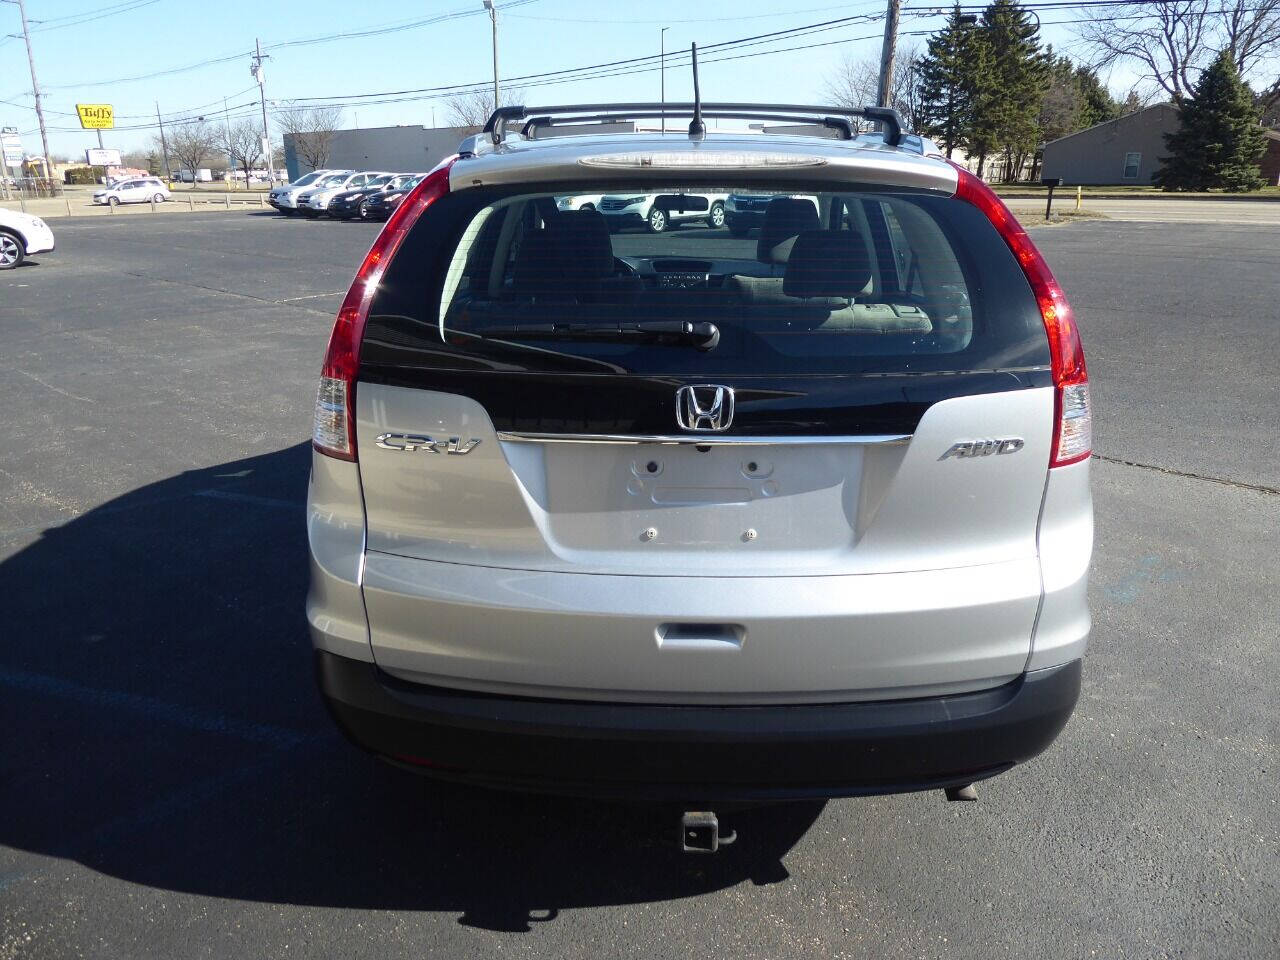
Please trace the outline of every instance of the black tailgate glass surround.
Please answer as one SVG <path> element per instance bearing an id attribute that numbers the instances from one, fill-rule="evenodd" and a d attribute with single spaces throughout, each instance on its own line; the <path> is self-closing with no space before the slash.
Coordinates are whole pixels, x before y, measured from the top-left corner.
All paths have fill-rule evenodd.
<path id="1" fill-rule="evenodd" d="M 990 223 L 972 206 L 950 198 L 897 191 L 883 196 L 918 206 L 941 228 L 963 271 L 973 312 L 972 335 L 960 349 L 932 347 L 918 334 L 761 334 L 739 302 L 713 278 L 706 289 L 645 291 L 646 309 L 661 312 L 668 303 L 672 320 L 711 319 L 722 333 L 716 348 L 704 351 L 673 343 L 586 342 L 551 339 L 510 340 L 474 335 L 451 324 L 441 334 L 440 301 L 450 260 L 465 228 L 481 209 L 508 196 L 543 194 L 536 204 L 537 217 L 556 217 L 555 202 L 544 195 L 579 194 L 591 188 L 583 184 L 468 189 L 448 195 L 432 206 L 413 229 L 384 275 L 370 312 L 361 349 L 360 381 L 465 395 L 483 405 L 498 430 L 555 433 L 666 434 L 674 429 L 676 388 L 685 383 L 724 383 L 737 391 L 733 435 L 841 435 L 911 433 L 930 405 L 949 398 L 1050 386 L 1049 350 L 1038 307 L 1020 268 Z M 551 306 L 554 322 L 574 323 L 615 316 L 620 324 L 646 319 L 600 301 Z M 910 264 L 885 262 L 893 251 L 877 250 L 887 289 L 910 280 Z M 480 232 L 471 248 L 492 261 L 496 230 Z M 728 243 L 714 231 L 689 229 L 680 242 Z M 888 243 L 885 225 L 868 216 L 876 246 Z M 626 238 L 613 239 L 615 253 Z M 860 196 L 877 194 L 858 186 Z"/>
<path id="2" fill-rule="evenodd" d="M 1048 370 L 973 373 L 828 377 L 742 377 L 725 380 L 735 391 L 735 417 L 729 436 L 851 436 L 913 433 L 927 408 L 949 398 L 1050 386 L 1053 381 Z M 676 431 L 676 390 L 685 380 L 624 374 L 517 373 L 492 371 L 416 370 L 363 366 L 360 377 L 363 382 L 430 390 L 469 397 L 484 407 L 497 431 L 576 434 L 664 435 Z"/>

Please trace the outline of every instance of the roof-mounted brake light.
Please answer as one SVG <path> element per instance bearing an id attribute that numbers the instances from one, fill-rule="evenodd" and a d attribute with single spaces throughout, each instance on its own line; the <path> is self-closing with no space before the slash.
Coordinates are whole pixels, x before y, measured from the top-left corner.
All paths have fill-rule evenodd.
<path id="1" fill-rule="evenodd" d="M 694 170 L 724 169 L 801 168 L 825 166 L 828 161 L 824 157 L 748 151 L 730 152 L 693 150 L 688 152 L 658 152 L 613 154 L 585 157 L 578 160 L 579 165 L 593 167 L 643 169 L 671 169 Z"/>

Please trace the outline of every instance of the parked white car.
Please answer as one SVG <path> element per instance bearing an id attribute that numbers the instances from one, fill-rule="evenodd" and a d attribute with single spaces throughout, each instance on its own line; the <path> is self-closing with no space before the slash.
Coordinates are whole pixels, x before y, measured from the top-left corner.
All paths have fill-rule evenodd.
<path id="1" fill-rule="evenodd" d="M 382 171 L 366 171 L 333 175 L 317 181 L 312 188 L 297 196 L 297 207 L 306 216 L 317 217 L 327 212 L 329 203 L 338 193 L 363 187 L 372 180 L 390 175 Z"/>
<path id="2" fill-rule="evenodd" d="M 167 185 L 157 177 L 134 177 L 124 179 L 97 191 L 93 195 L 94 204 L 115 206 L 120 203 L 141 203 L 154 201 L 158 203 L 171 199 L 171 194 Z"/>
<path id="3" fill-rule="evenodd" d="M 558 197 L 556 200 L 557 208 L 562 211 L 589 210 L 597 210 L 604 195 L 591 194 L 593 195 L 582 195 Z"/>
<path id="4" fill-rule="evenodd" d="M 351 175 L 354 171 L 322 169 L 312 171 L 303 175 L 293 182 L 271 189 L 267 203 L 286 216 L 297 213 L 299 196 L 318 185 L 325 178 Z"/>
<path id="5" fill-rule="evenodd" d="M 52 251 L 56 248 L 54 234 L 44 221 L 37 217 L 0 207 L 0 270 L 13 269 L 21 265 L 27 255 Z"/>
<path id="6" fill-rule="evenodd" d="M 643 226 L 653 233 L 659 233 L 683 223 L 702 222 L 713 228 L 723 227 L 725 220 L 725 203 L 728 198 L 728 193 L 705 194 L 677 193 L 637 195 L 602 195 L 597 208 L 605 217 L 611 231 L 615 232 L 627 226 Z"/>

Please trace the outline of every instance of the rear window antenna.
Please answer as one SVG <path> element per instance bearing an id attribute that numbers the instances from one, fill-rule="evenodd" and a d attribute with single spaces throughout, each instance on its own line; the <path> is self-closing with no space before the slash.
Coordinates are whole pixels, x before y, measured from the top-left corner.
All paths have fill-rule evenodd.
<path id="1" fill-rule="evenodd" d="M 694 140 L 701 140 L 705 138 L 706 132 L 706 127 L 701 115 L 700 88 L 699 84 L 697 50 L 696 43 L 693 43 L 691 56 L 693 76 L 694 95 L 693 116 L 689 126 L 689 139 Z"/>

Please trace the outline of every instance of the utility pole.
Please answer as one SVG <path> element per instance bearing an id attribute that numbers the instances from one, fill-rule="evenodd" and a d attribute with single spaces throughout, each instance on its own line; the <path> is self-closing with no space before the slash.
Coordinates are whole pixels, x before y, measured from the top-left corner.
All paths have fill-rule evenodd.
<path id="1" fill-rule="evenodd" d="M 23 34 L 29 63 L 34 101 L 43 147 L 46 179 L 51 179 L 51 163 L 45 121 L 42 106 L 42 99 L 37 77 L 29 34 L 29 29 L 25 9 L 25 0 L 16 0 L 19 8 Z"/>
<path id="2" fill-rule="evenodd" d="M 493 88 L 494 110 L 497 110 L 500 104 L 499 75 L 497 20 L 497 10 L 493 0 L 482 0 L 482 6 L 489 12 L 491 20 L 493 67 Z"/>
<path id="3" fill-rule="evenodd" d="M 670 28 L 665 26 L 660 29 L 660 98 L 662 106 L 661 119 L 662 132 L 665 133 L 665 33 Z"/>
<path id="4" fill-rule="evenodd" d="M 901 0 L 888 0 L 880 71 L 877 95 L 877 106 L 884 107 L 891 106 L 892 86 L 896 42 L 900 15 Z"/>
<path id="5" fill-rule="evenodd" d="M 167 180 L 172 181 L 172 176 L 167 149 L 167 142 L 164 130 L 163 122 L 157 100 L 155 104 L 156 108 L 156 112 L 162 144 L 162 151 L 166 176 Z M 194 185 L 195 171 L 192 171 Z"/>
<path id="6" fill-rule="evenodd" d="M 224 96 L 224 122 L 225 138 L 224 151 L 227 160 L 228 182 L 230 181 L 229 173 L 234 170 L 234 160 L 230 157 L 231 139 L 231 131 L 229 119 L 229 111 L 227 98 Z"/>
<path id="7" fill-rule="evenodd" d="M 262 61 L 267 58 L 261 52 L 260 40 L 255 39 L 256 50 L 251 71 L 259 86 L 261 103 L 263 130 L 263 143 L 270 183 L 274 186 L 274 167 L 271 155 L 271 146 L 267 114 L 265 91 L 265 78 L 262 66 Z M 249 186 L 249 172 L 246 170 L 246 190 Z"/>

